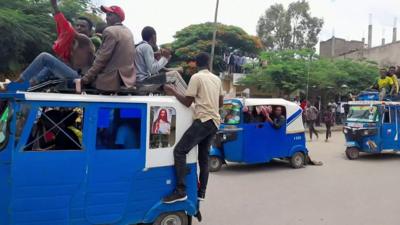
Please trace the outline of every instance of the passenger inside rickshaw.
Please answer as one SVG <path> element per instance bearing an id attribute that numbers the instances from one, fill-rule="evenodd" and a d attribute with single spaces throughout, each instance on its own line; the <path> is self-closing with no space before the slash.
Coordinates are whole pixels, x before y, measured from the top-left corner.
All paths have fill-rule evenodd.
<path id="1" fill-rule="evenodd" d="M 97 132 L 96 144 L 96 148 L 100 150 L 113 149 L 111 150 L 132 149 L 139 149 L 141 144 L 140 140 L 141 126 L 141 111 L 138 109 L 131 109 L 127 108 L 123 109 L 107 108 L 101 108 L 98 113 Z"/>
<path id="2" fill-rule="evenodd" d="M 286 111 L 285 107 L 281 106 L 276 106 L 267 105 L 263 106 L 251 106 L 247 107 L 247 106 L 243 108 L 244 114 L 244 122 L 247 123 L 264 123 L 268 122 L 271 123 L 274 128 L 278 129 L 282 127 L 285 123 L 286 121 Z"/>
<path id="3" fill-rule="evenodd" d="M 81 115 L 79 113 L 76 108 L 46 108 L 44 107 L 38 110 L 38 117 L 34 124 L 27 143 L 24 147 L 25 151 L 39 151 L 62 150 L 82 150 L 82 132 L 76 122 Z"/>

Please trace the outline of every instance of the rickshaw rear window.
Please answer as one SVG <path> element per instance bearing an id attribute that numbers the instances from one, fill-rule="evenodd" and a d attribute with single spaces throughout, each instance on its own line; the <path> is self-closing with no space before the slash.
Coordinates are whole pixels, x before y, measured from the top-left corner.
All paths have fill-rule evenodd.
<path id="1" fill-rule="evenodd" d="M 349 113 L 347 119 L 349 121 L 369 122 L 376 122 L 378 118 L 377 111 L 377 106 L 350 106 L 349 111 Z"/>
<path id="2" fill-rule="evenodd" d="M 241 108 L 239 104 L 237 103 L 227 103 L 229 104 L 224 104 L 222 109 L 221 112 L 222 123 L 224 124 L 231 125 L 236 125 L 240 123 L 241 119 Z"/>

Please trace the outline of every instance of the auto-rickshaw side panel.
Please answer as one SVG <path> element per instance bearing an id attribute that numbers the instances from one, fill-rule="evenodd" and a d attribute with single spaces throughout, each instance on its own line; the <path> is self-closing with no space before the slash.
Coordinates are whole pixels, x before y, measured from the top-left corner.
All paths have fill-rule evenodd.
<path id="1" fill-rule="evenodd" d="M 244 141 L 244 133 L 243 131 L 240 127 L 237 131 L 233 132 L 226 133 L 224 134 L 227 139 L 231 141 L 229 141 L 222 144 L 223 153 L 222 153 L 226 161 L 237 162 L 245 160 L 244 159 L 244 147 L 243 149 Z"/>
<path id="2" fill-rule="evenodd" d="M 87 149 L 76 151 L 28 151 L 25 149 L 33 126 L 38 114 L 38 110 L 42 105 L 57 107 L 77 107 L 79 103 L 51 102 L 25 102 L 25 104 L 32 106 L 24 128 L 20 138 L 13 153 L 13 159 L 12 174 L 13 178 L 12 187 L 12 198 L 10 206 L 11 216 L 11 224 L 41 224 L 45 225 L 62 224 L 74 224 L 72 217 L 75 211 L 74 206 L 78 205 L 82 206 L 79 197 L 84 196 L 84 191 L 86 184 L 86 174 L 88 170 L 87 161 L 88 152 Z"/>
<path id="3" fill-rule="evenodd" d="M 183 211 L 192 216 L 196 215 L 198 207 L 197 202 L 197 164 L 191 162 L 188 166 L 190 172 L 186 177 L 188 200 L 183 202 L 179 202 L 171 205 L 161 203 L 161 199 L 172 192 L 175 187 L 176 180 L 175 177 L 175 168 L 170 166 L 167 167 L 151 168 L 134 178 L 136 182 L 132 191 L 127 209 L 127 216 L 132 215 L 140 216 L 140 221 L 147 223 L 152 223 L 161 214 L 167 212 L 172 212 Z"/>
<path id="4" fill-rule="evenodd" d="M 243 153 L 244 157 L 243 162 L 251 164 L 254 163 L 262 163 L 271 161 L 268 157 L 267 149 L 270 149 L 271 146 L 268 145 L 269 137 L 267 134 L 271 128 L 265 123 L 259 123 L 243 124 L 244 131 L 242 132 L 244 133 Z"/>
<path id="5" fill-rule="evenodd" d="M 384 108 L 383 118 L 381 127 L 380 131 L 381 133 L 380 138 L 381 136 L 381 149 L 398 149 L 399 147 L 399 141 L 398 143 L 399 135 L 398 131 L 399 127 L 398 122 L 397 112 L 396 108 L 399 106 L 397 106 L 391 105 L 393 106 L 388 106 Z"/>

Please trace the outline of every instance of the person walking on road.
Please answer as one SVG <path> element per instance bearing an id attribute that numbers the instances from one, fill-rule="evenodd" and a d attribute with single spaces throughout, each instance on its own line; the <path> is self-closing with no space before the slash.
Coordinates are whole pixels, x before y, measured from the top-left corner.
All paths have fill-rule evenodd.
<path id="1" fill-rule="evenodd" d="M 318 117 L 319 111 L 315 106 L 308 103 L 305 114 L 308 127 L 309 127 L 309 131 L 310 139 L 311 141 L 314 133 L 318 139 L 319 137 L 319 135 L 315 128 L 315 123 Z"/>
<path id="2" fill-rule="evenodd" d="M 328 107 L 325 113 L 324 112 L 324 117 L 323 117 L 325 125 L 326 125 L 326 137 L 325 142 L 328 142 L 329 137 L 331 137 L 331 129 L 333 125 L 334 127 L 335 121 L 335 115 L 333 111 L 332 110 L 332 106 L 328 106 Z"/>

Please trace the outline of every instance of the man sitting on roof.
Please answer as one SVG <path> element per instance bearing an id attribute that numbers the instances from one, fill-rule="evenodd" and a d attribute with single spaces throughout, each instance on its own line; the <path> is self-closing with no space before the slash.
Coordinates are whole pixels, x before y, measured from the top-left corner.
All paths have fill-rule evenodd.
<path id="1" fill-rule="evenodd" d="M 168 63 L 171 57 L 171 52 L 165 49 L 161 49 L 159 53 L 161 57 L 157 61 L 155 57 L 154 49 L 157 49 L 157 36 L 156 32 L 154 28 L 147 26 L 142 31 L 142 37 L 143 41 L 139 43 L 136 47 L 137 54 L 135 60 L 135 65 L 137 72 L 137 82 L 141 84 L 162 83 L 173 83 L 179 92 L 183 94 L 187 90 L 187 85 L 180 75 L 176 70 L 172 70 L 165 72 L 161 72 Z"/>
<path id="2" fill-rule="evenodd" d="M 399 85 L 398 78 L 396 74 L 396 67 L 392 66 L 389 69 L 388 73 L 387 71 L 387 76 L 392 79 L 394 84 L 395 90 L 393 92 L 394 95 L 397 95 L 399 92 Z"/>
<path id="3" fill-rule="evenodd" d="M 27 86 L 36 84 L 51 79 L 55 77 L 61 79 L 74 79 L 79 78 L 79 74 L 85 73 L 91 65 L 93 61 L 95 48 L 89 37 L 92 31 L 93 24 L 87 17 L 79 17 L 75 24 L 75 28 L 69 23 L 63 14 L 59 9 L 57 4 L 57 0 L 50 0 L 54 11 L 54 19 L 56 23 L 58 37 L 53 46 L 53 50 L 58 58 L 48 53 L 42 53 L 34 59 L 32 63 L 22 73 L 16 82 L 22 83 L 27 82 Z M 1 85 L 0 89 L 6 89 L 4 85 Z"/>
<path id="4" fill-rule="evenodd" d="M 103 39 L 102 45 L 96 53 L 96 57 L 92 67 L 88 71 L 81 79 L 76 79 L 75 81 L 77 89 L 77 93 L 81 91 L 81 85 L 91 85 L 100 91 L 109 92 L 114 92 L 120 90 L 122 85 L 128 88 L 132 88 L 134 85 L 136 80 L 136 76 L 134 67 L 135 49 L 133 35 L 129 29 L 122 24 L 125 18 L 125 14 L 121 7 L 116 6 L 106 7 L 101 5 L 101 10 L 107 14 L 106 18 L 108 26 L 102 33 Z"/>
<path id="5" fill-rule="evenodd" d="M 381 69 L 380 72 L 380 77 L 377 82 L 375 86 L 376 86 L 380 93 L 379 95 L 379 99 L 382 100 L 386 97 L 387 94 L 392 95 L 396 88 L 394 83 L 392 79 L 391 78 L 387 76 L 387 72 L 385 69 Z"/>

